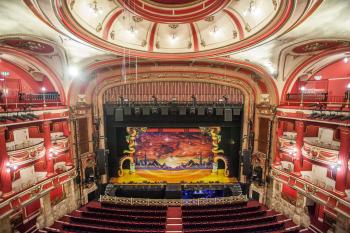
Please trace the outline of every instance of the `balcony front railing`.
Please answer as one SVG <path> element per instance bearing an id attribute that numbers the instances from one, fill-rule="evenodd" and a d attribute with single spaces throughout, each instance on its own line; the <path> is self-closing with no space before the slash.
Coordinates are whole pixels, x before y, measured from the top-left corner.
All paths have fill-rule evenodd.
<path id="1" fill-rule="evenodd" d="M 350 100 L 348 98 L 346 95 L 340 96 L 329 96 L 328 93 L 290 93 L 286 94 L 286 101 L 289 103 L 298 103 L 302 102 L 307 103 L 346 103 Z"/>
<path id="2" fill-rule="evenodd" d="M 204 205 L 223 204 L 238 203 L 248 201 L 247 195 L 232 196 L 228 197 L 212 198 L 187 199 L 158 199 L 136 198 L 129 198 L 112 196 L 102 195 L 101 194 L 100 199 L 101 202 L 105 202 L 117 204 L 130 205 L 138 205 L 161 206 L 183 206 Z"/>
<path id="3" fill-rule="evenodd" d="M 276 167 L 273 167 L 271 174 L 273 178 L 295 189 L 301 193 L 305 196 L 322 203 L 328 207 L 350 218 L 350 201 L 345 199 L 340 196 L 336 195 L 334 192 L 326 190 L 310 182 L 303 179 L 304 178 L 297 177 Z"/>

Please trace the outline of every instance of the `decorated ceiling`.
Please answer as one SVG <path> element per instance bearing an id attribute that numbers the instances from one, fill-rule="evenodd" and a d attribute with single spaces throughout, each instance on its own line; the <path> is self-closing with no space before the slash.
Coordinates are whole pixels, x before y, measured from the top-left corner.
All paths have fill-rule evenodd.
<path id="1" fill-rule="evenodd" d="M 124 53 L 126 48 L 129 54 L 145 58 L 162 58 L 169 59 L 210 57 L 242 50 L 260 44 L 278 36 L 300 23 L 313 8 L 312 2 L 291 0 L 287 1 L 275 0 L 249 0 L 245 1 L 229 0 L 166 1 L 136 0 L 73 0 L 51 1 L 35 0 L 31 4 L 34 13 L 57 30 L 65 30 L 77 37 L 97 47 L 117 53 Z"/>
<path id="2" fill-rule="evenodd" d="M 163 63 L 168 66 L 180 61 L 192 66 L 201 66 L 202 62 L 214 64 L 224 64 L 224 79 L 229 71 L 241 73 L 252 80 L 264 92 L 264 86 L 272 87 L 267 91 L 275 89 L 280 96 L 287 82 L 291 84 L 300 77 L 310 77 L 325 66 L 349 55 L 350 28 L 343 26 L 350 23 L 346 13 L 350 10 L 349 2 L 345 0 L 334 1 L 314 0 L 160 0 L 1 0 L 0 5 L 0 58 L 15 64 L 33 76 L 47 76 L 68 95 L 70 87 L 77 81 L 69 72 L 72 65 L 80 71 L 80 76 L 86 81 L 92 80 L 91 74 L 101 69 L 120 69 L 120 65 L 126 58 L 129 67 L 136 67 L 135 63 L 143 64 L 152 64 L 156 67 Z"/>

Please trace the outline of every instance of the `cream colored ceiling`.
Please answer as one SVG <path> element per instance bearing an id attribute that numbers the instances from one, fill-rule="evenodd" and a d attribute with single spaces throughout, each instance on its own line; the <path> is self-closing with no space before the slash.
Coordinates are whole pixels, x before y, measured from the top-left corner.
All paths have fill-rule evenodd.
<path id="1" fill-rule="evenodd" d="M 118 55 L 107 50 L 96 47 L 76 37 L 64 27 L 52 28 L 36 17 L 30 9 L 26 6 L 22 0 L 0 0 L 0 38 L 13 37 L 27 36 L 44 39 L 56 45 L 59 49 L 57 54 L 61 62 L 58 66 L 57 58 L 40 55 L 39 57 L 55 69 L 62 79 L 67 90 L 70 80 L 66 71 L 69 65 L 81 66 L 97 59 L 102 60 L 106 57 L 118 57 Z M 243 51 L 232 52 L 229 57 L 235 60 L 245 60 L 263 67 L 274 76 L 279 90 L 281 92 L 284 80 L 281 75 L 280 62 L 283 49 L 294 44 L 312 40 L 335 39 L 350 40 L 350 20 L 348 16 L 350 11 L 350 0 L 325 0 L 315 12 L 300 25 L 294 29 L 270 40 L 265 41 Z M 205 38 L 206 48 L 200 47 L 201 51 L 218 46 L 224 46 L 228 43 L 234 43 L 238 39 L 233 37 L 232 31 L 236 29 L 234 25 L 227 20 L 227 16 L 222 12 L 217 12 L 212 23 L 202 20 L 195 22 L 198 33 L 198 38 Z M 190 42 L 193 43 L 191 33 L 187 24 L 179 24 L 176 33 L 178 40 L 174 45 L 170 40 L 172 29 L 166 24 L 159 24 L 154 41 L 159 41 L 159 47 L 155 46 L 155 52 L 165 53 L 182 52 L 194 49 L 188 46 Z M 144 20 L 136 25 L 137 34 L 134 39 L 125 39 L 125 33 L 119 33 L 112 42 L 121 46 L 130 47 L 141 50 L 145 49 L 143 45 L 143 40 L 148 40 L 152 22 Z M 251 34 L 260 27 L 264 27 L 273 13 L 271 1 L 257 0 L 261 9 L 261 15 L 257 18 L 252 15 L 245 18 L 252 28 Z M 72 13 L 75 17 L 80 18 L 79 22 L 83 24 L 93 33 L 98 23 L 95 16 L 83 14 L 81 8 L 86 7 L 83 0 L 76 0 L 76 9 Z M 125 21 L 116 21 L 112 26 L 113 30 L 121 30 L 129 28 L 127 17 L 131 17 L 130 13 L 125 13 Z M 238 1 L 234 0 L 230 7 L 234 10 L 240 11 L 242 15 L 248 1 Z M 115 1 L 106 0 L 104 6 L 107 11 L 118 7 Z M 210 32 L 218 24 L 223 37 L 214 38 Z M 57 18 L 51 15 L 46 15 L 49 19 L 59 25 Z M 95 32 L 95 36 L 102 36 Z M 42 9 L 44 12 L 49 9 Z"/>

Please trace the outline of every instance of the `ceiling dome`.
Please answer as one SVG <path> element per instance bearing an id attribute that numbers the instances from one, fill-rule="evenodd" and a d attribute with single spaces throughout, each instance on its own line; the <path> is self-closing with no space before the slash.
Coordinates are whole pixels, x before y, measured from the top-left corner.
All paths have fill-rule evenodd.
<path id="1" fill-rule="evenodd" d="M 297 5 L 295 0 L 248 0 L 244 1 L 230 0 L 125 0 L 57 0 L 46 1 L 34 0 L 39 7 L 32 6 L 31 9 L 40 9 L 41 13 L 34 11 L 41 19 L 45 19 L 48 24 L 60 31 L 66 31 L 98 47 L 120 54 L 127 54 L 144 58 L 181 59 L 211 57 L 234 52 L 254 46 L 282 33 L 294 26 L 298 20 L 308 13 L 307 9 L 310 5 L 308 0 L 300 0 Z"/>
<path id="2" fill-rule="evenodd" d="M 176 1 L 158 0 L 140 1 L 142 0 L 118 0 L 120 4 L 134 14 L 140 16 L 145 19 L 153 22 L 172 23 L 184 23 L 195 22 L 205 18 L 219 11 L 227 5 L 231 1 L 227 0 L 218 1 L 216 0 L 180 0 Z"/>

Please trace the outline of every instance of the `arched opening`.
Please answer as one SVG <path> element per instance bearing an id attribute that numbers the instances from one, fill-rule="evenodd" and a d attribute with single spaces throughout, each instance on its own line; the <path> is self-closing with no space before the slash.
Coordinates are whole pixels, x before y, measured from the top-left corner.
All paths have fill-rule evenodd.
<path id="1" fill-rule="evenodd" d="M 225 169 L 225 165 L 226 167 L 225 162 L 223 159 L 218 159 L 217 163 L 218 161 L 218 169 Z"/>
<path id="2" fill-rule="evenodd" d="M 124 160 L 122 164 L 122 169 L 130 169 L 130 160 Z"/>
<path id="3" fill-rule="evenodd" d="M 87 167 L 84 172 L 85 174 L 85 183 L 89 183 L 94 182 L 94 171 L 92 167 Z"/>

